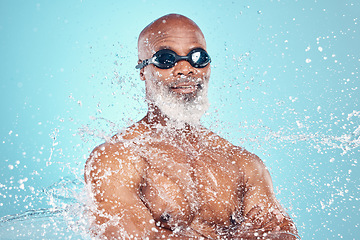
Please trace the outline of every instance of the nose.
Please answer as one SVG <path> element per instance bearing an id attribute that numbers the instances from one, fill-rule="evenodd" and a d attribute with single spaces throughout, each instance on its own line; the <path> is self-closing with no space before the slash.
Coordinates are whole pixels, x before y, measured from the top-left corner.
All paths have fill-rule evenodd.
<path id="1" fill-rule="evenodd" d="M 184 60 L 180 60 L 179 63 L 178 61 L 174 67 L 174 75 L 176 76 L 183 75 L 188 76 L 186 75 L 194 74 L 194 69 L 188 61 Z"/>

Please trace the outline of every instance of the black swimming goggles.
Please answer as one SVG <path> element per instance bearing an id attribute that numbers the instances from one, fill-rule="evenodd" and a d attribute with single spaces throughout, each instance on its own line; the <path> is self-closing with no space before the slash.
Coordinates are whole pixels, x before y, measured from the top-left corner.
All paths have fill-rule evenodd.
<path id="1" fill-rule="evenodd" d="M 152 64 L 161 69 L 168 69 L 174 67 L 177 62 L 181 60 L 185 60 L 189 62 L 193 67 L 198 68 L 203 68 L 207 66 L 211 61 L 211 59 L 207 52 L 203 49 L 201 48 L 197 48 L 192 50 L 185 56 L 180 56 L 178 55 L 173 51 L 169 49 L 164 49 L 160 50 L 153 55 L 153 57 L 142 61 L 142 62 L 135 67 L 137 69 L 141 69 L 146 66 L 150 64 Z"/>

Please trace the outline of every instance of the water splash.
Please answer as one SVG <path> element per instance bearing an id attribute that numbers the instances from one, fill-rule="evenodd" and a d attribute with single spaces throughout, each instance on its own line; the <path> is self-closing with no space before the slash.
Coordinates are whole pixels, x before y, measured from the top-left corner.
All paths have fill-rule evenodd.
<path id="1" fill-rule="evenodd" d="M 2 239 L 90 239 L 87 233 L 88 226 L 85 215 L 86 215 L 86 208 L 84 202 L 84 183 L 77 179 L 72 179 L 71 177 L 62 178 L 62 179 L 47 188 L 43 189 L 43 193 L 47 196 L 48 202 L 52 207 L 48 208 L 34 209 L 18 214 L 5 216 L 0 219 L 0 230 Z"/>

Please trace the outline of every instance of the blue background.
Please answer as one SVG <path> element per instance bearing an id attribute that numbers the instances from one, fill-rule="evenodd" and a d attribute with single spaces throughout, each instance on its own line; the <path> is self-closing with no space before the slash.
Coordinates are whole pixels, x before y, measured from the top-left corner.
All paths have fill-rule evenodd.
<path id="1" fill-rule="evenodd" d="M 1 105 L 0 144 L 0 217 L 52 206 L 43 190 L 64 179 L 82 179 L 83 166 L 89 153 L 93 148 L 121 129 L 142 118 L 146 111 L 143 82 L 139 80 L 138 72 L 134 67 L 137 61 L 137 35 L 150 21 L 169 13 L 180 13 L 194 20 L 204 32 L 212 60 L 212 73 L 209 94 L 211 108 L 203 120 L 203 124 L 235 144 L 243 146 L 263 159 L 271 172 L 277 197 L 293 218 L 303 239 L 354 239 L 358 236 L 360 220 L 359 207 L 360 170 L 358 165 L 360 138 L 359 77 L 360 55 L 360 2 L 353 0 L 325 0 L 197 1 L 98 1 L 82 0 L 64 1 L 0 0 L 0 73 Z"/>

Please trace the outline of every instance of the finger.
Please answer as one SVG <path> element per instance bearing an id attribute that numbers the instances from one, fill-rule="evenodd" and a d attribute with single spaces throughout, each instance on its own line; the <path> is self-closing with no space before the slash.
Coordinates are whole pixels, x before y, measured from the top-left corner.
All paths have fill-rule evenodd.
<path id="1" fill-rule="evenodd" d="M 245 222 L 248 227 L 249 228 L 256 229 L 260 229 L 264 223 L 264 222 L 268 222 L 266 221 L 267 217 L 267 213 L 264 211 L 264 207 L 262 206 L 255 206 L 246 216 L 246 222 Z"/>
<path id="2" fill-rule="evenodd" d="M 267 231 L 279 231 L 280 229 L 279 225 L 280 223 L 277 217 L 275 216 L 273 216 L 269 218 L 267 222 L 263 224 L 262 228 Z"/>
<path id="3" fill-rule="evenodd" d="M 260 214 L 263 208 L 263 207 L 259 205 L 255 205 L 254 207 L 250 209 L 250 210 L 245 216 L 246 219 L 250 219 L 253 220 L 256 216 Z"/>
<path id="4" fill-rule="evenodd" d="M 244 220 L 241 224 L 242 225 L 246 228 L 255 227 L 253 226 L 255 223 L 255 219 L 257 219 L 258 218 L 260 213 L 261 213 L 261 207 L 259 206 L 255 206 L 245 215 Z"/>
<path id="5" fill-rule="evenodd" d="M 269 220 L 265 223 L 263 227 L 266 229 L 268 229 L 274 231 L 278 231 L 280 230 L 280 226 L 284 219 L 284 217 L 279 210 L 275 210 L 269 214 Z"/>

